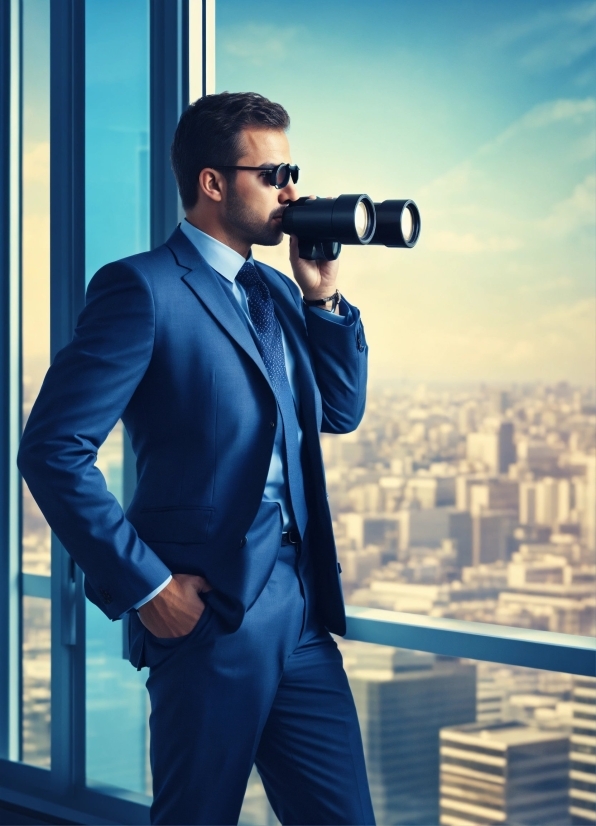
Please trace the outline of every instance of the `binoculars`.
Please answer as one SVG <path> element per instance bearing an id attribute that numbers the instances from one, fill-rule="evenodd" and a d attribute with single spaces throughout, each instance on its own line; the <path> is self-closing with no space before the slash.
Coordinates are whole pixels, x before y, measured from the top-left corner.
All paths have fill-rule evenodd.
<path id="1" fill-rule="evenodd" d="M 383 245 L 387 247 L 397 247 L 412 248 L 418 240 L 421 224 L 420 215 L 416 204 L 410 200 L 386 200 L 376 204 L 365 194 L 355 195 L 341 195 L 334 199 L 302 197 L 288 204 L 282 215 L 282 228 L 284 232 L 298 236 L 300 258 L 308 260 L 335 260 L 339 255 L 342 244 L 359 245 Z"/>

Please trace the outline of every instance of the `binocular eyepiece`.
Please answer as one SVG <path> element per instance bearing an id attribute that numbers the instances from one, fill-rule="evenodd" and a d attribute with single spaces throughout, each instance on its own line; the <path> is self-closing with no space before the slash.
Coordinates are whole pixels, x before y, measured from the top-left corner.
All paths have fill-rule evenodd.
<path id="1" fill-rule="evenodd" d="M 307 260 L 335 260 L 339 255 L 342 244 L 359 245 L 383 245 L 387 247 L 399 247 L 412 248 L 418 240 L 421 224 L 420 215 L 416 204 L 410 200 L 391 200 L 375 203 L 365 194 L 357 195 L 342 195 L 334 199 L 310 198 L 303 197 L 289 203 L 283 213 L 282 226 L 284 232 L 298 236 L 300 257 Z"/>

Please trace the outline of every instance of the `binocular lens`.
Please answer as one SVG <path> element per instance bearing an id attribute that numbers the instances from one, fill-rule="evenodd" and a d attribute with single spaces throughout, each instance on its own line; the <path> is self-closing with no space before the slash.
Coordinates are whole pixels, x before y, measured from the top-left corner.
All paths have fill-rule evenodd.
<path id="1" fill-rule="evenodd" d="M 379 203 L 375 203 L 376 217 L 376 230 L 371 243 L 391 247 L 399 247 L 412 248 L 416 243 L 420 233 L 421 224 L 419 211 L 414 201 L 407 200 L 389 200 Z"/>
<path id="2" fill-rule="evenodd" d="M 412 214 L 410 209 L 407 206 L 403 211 L 401 217 L 401 229 L 403 237 L 406 242 L 409 242 L 412 236 L 414 223 Z"/>
<path id="3" fill-rule="evenodd" d="M 370 223 L 369 212 L 366 205 L 363 201 L 359 201 L 356 208 L 355 215 L 355 228 L 359 238 L 366 238 Z"/>

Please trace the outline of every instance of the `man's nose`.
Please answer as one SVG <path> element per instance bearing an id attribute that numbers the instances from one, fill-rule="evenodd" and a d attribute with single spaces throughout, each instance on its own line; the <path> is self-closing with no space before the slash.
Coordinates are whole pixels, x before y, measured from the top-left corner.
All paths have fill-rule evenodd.
<path id="1" fill-rule="evenodd" d="M 279 203 L 284 204 L 290 201 L 295 201 L 298 197 L 298 189 L 295 183 L 291 181 L 288 185 L 279 191 L 278 199 Z"/>

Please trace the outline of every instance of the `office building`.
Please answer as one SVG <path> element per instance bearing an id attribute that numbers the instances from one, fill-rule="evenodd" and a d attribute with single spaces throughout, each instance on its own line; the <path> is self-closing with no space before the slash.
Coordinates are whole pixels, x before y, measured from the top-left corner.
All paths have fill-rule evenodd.
<path id="1" fill-rule="evenodd" d="M 574 682 L 573 697 L 571 746 L 570 761 L 570 811 L 572 824 L 579 826 L 594 826 L 596 822 L 596 678 L 586 677 L 576 677 Z"/>
<path id="2" fill-rule="evenodd" d="M 487 511 L 472 515 L 472 564 L 477 565 L 501 561 L 505 561 L 509 558 L 512 547 L 511 543 L 517 522 L 516 512 L 508 511 Z"/>
<path id="3" fill-rule="evenodd" d="M 466 455 L 468 460 L 479 465 L 485 470 L 492 474 L 507 473 L 509 466 L 516 461 L 516 451 L 513 438 L 514 434 L 514 427 L 512 422 L 500 422 L 486 419 L 483 432 L 468 433 Z"/>
<path id="4" fill-rule="evenodd" d="M 399 550 L 406 550 L 413 546 L 440 546 L 445 539 L 454 539 L 457 544 L 457 562 L 460 567 L 471 564 L 472 558 L 472 526 L 470 514 L 464 511 L 458 511 L 454 508 L 444 507 L 418 510 L 401 511 L 398 515 L 400 525 L 399 536 Z"/>
<path id="5" fill-rule="evenodd" d="M 545 730 L 515 722 L 489 724 L 475 723 L 441 730 L 440 738 L 440 826 L 458 826 L 505 823 L 511 826 L 556 824 L 560 826 L 569 823 L 569 736 L 566 730 Z"/>
<path id="6" fill-rule="evenodd" d="M 436 661 L 432 656 L 380 646 L 354 643 L 345 661 L 361 725 L 371 791 L 377 822 L 386 826 L 401 824 L 411 826 L 438 823 L 439 732 L 442 726 L 475 720 L 476 706 L 476 666 L 452 661 Z"/>

